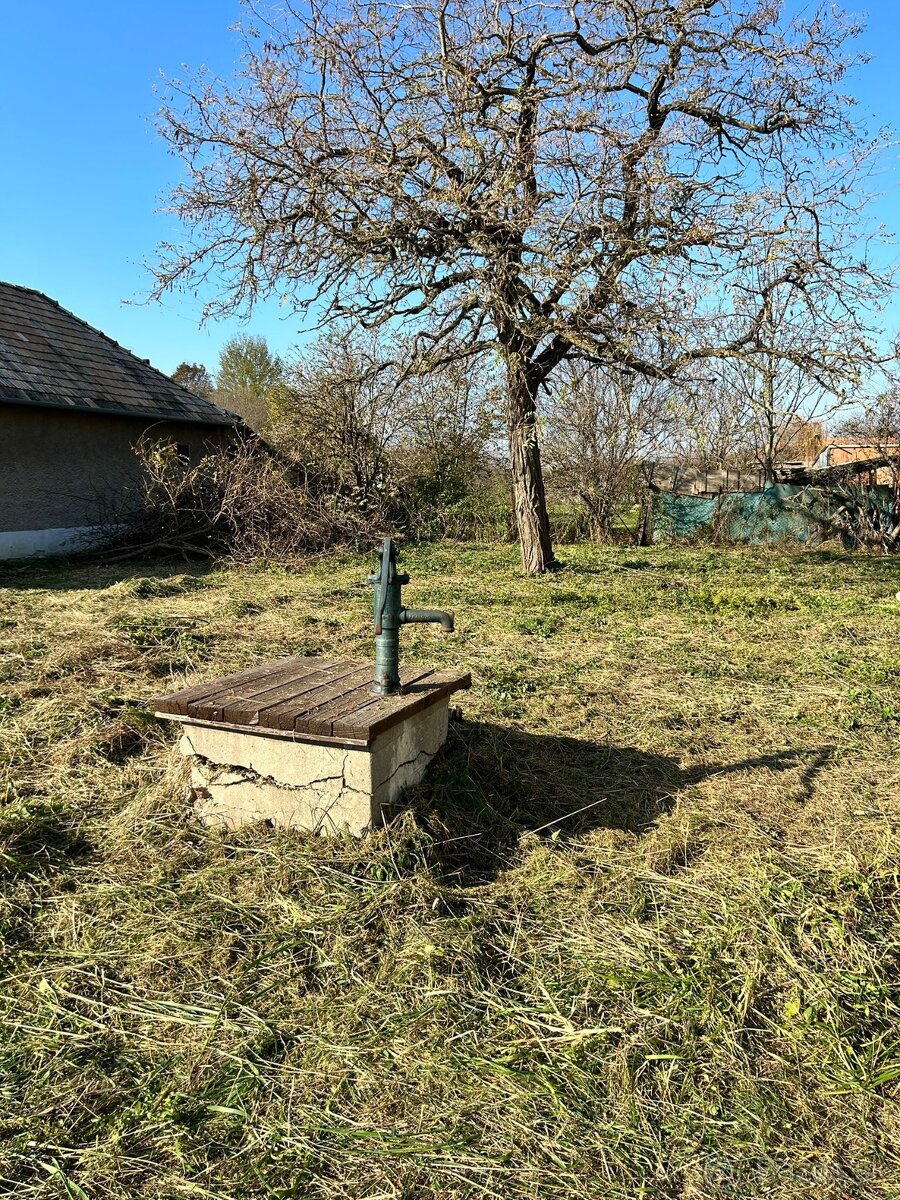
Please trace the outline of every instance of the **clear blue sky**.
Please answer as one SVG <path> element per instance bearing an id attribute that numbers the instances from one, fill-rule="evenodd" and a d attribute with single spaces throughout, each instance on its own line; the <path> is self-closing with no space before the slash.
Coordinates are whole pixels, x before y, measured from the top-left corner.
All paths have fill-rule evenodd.
<path id="1" fill-rule="evenodd" d="M 134 304 L 149 288 L 144 264 L 162 239 L 179 237 L 172 219 L 159 211 L 167 190 L 179 177 L 179 168 L 152 127 L 161 72 L 177 74 L 183 66 L 206 65 L 226 75 L 238 57 L 238 39 L 229 28 L 241 11 L 238 0 L 5 0 L 0 7 L 0 279 L 37 288 L 167 372 L 183 360 L 202 361 L 214 369 L 222 343 L 239 329 L 262 333 L 280 353 L 303 339 L 299 321 L 273 303 L 256 310 L 248 326 L 233 320 L 199 328 L 201 301 L 175 296 L 163 304 Z M 869 30 L 862 43 L 875 59 L 853 85 L 863 113 L 876 124 L 900 125 L 900 21 L 895 0 L 875 0 L 869 7 Z M 900 148 L 890 156 L 879 188 L 886 193 L 874 216 L 900 233 Z M 894 306 L 890 321 L 900 327 L 900 303 Z"/>

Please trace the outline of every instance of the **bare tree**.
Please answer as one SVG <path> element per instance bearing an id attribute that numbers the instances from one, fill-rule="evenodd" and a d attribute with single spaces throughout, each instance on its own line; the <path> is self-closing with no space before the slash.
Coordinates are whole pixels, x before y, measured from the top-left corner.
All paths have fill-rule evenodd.
<path id="1" fill-rule="evenodd" d="M 471 477 L 484 468 L 489 451 L 496 444 L 497 412 L 500 407 L 495 377 L 481 369 L 462 352 L 457 358 L 450 358 L 444 367 L 417 380 L 405 394 L 400 448 L 408 462 L 407 473 L 428 480 L 437 495 L 447 495 L 449 490 L 467 488 Z"/>
<path id="2" fill-rule="evenodd" d="M 390 448 L 397 442 L 411 385 L 404 372 L 391 364 L 390 355 L 378 337 L 355 332 L 345 326 L 323 335 L 288 367 L 284 383 L 273 406 L 270 437 L 321 476 L 326 475 L 334 492 L 369 513 L 383 508 L 388 484 Z"/>
<path id="3" fill-rule="evenodd" d="M 684 389 L 684 402 L 681 410 L 683 419 L 674 424 L 669 445 L 665 447 L 663 455 L 676 468 L 699 468 L 705 470 L 725 468 L 745 469 L 755 462 L 751 422 L 744 403 L 723 380 L 723 362 L 719 362 Z"/>
<path id="4" fill-rule="evenodd" d="M 844 47 L 857 28 L 829 6 L 786 22 L 774 0 L 612 0 L 602 3 L 501 0 L 286 0 L 271 19 L 252 8 L 240 79 L 229 83 L 201 74 L 178 85 L 162 117 L 162 132 L 190 169 L 172 204 L 194 233 L 187 247 L 165 247 L 157 270 L 158 290 L 209 278 L 215 283 L 211 312 L 229 311 L 272 292 L 332 319 L 349 315 L 371 326 L 407 322 L 418 331 L 419 366 L 439 365 L 462 344 L 468 354 L 498 353 L 506 378 L 506 417 L 523 567 L 537 573 L 553 564 L 538 438 L 538 396 L 561 361 L 575 357 L 661 378 L 716 355 L 738 355 L 761 342 L 766 296 L 756 310 L 735 308 L 739 326 L 725 330 L 709 316 L 711 306 L 729 298 L 729 280 L 763 258 L 776 237 L 783 267 L 770 284 L 801 291 L 812 308 L 840 288 L 847 305 L 865 301 L 879 283 L 855 243 L 860 182 L 872 153 L 839 89 L 849 63 Z"/>
<path id="5" fill-rule="evenodd" d="M 815 307 L 807 304 L 803 293 L 778 282 L 781 271 L 777 262 L 769 262 L 751 272 L 744 303 L 760 313 L 758 342 L 719 366 L 719 385 L 726 395 L 766 482 L 775 482 L 777 463 L 800 454 L 811 459 L 820 451 L 824 424 L 848 405 L 852 391 L 884 356 L 876 349 L 859 309 L 847 307 L 837 292 Z"/>
<path id="6" fill-rule="evenodd" d="M 587 516 L 592 537 L 600 541 L 609 537 L 617 514 L 638 500 L 644 489 L 642 463 L 659 455 L 668 444 L 677 412 L 677 392 L 668 384 L 633 372 L 568 363 L 549 404 L 544 445 L 551 480 L 559 491 L 577 501 Z"/>

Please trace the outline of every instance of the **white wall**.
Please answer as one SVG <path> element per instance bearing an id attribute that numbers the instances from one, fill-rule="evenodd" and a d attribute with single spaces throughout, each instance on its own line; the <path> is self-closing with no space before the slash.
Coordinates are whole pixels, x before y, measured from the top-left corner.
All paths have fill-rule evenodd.
<path id="1" fill-rule="evenodd" d="M 98 527 L 87 526 L 72 528 L 55 528 L 6 532 L 0 531 L 0 560 L 4 561 L 70 553 L 86 550 L 99 541 L 102 535 Z"/>

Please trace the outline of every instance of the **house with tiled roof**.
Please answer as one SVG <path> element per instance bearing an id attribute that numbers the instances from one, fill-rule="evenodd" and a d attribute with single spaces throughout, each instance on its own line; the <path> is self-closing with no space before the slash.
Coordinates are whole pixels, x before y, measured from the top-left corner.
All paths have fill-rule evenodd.
<path id="1" fill-rule="evenodd" d="M 210 445 L 221 445 L 233 436 L 239 417 L 192 393 L 38 291 L 0 281 L 0 559 L 69 552 L 94 542 L 108 519 L 133 502 L 140 470 L 133 446 L 147 436 L 176 444 L 182 454 L 196 462 Z"/>

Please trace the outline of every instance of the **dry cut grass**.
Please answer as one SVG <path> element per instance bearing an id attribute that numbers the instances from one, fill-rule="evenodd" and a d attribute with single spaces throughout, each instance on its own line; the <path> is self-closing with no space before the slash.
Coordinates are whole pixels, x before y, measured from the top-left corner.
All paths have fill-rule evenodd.
<path id="1" fill-rule="evenodd" d="M 251 829 L 221 836 L 192 821 L 170 727 L 154 720 L 146 705 L 153 694 L 281 652 L 368 652 L 366 561 L 348 555 L 306 570 L 59 567 L 5 572 L 0 626 L 0 1196 L 26 1200 L 142 1197 L 574 1200 L 578 1198 L 895 1198 L 900 1192 L 898 729 L 900 725 L 897 568 L 889 559 L 754 551 L 567 548 L 567 569 L 543 581 L 519 578 L 512 546 L 410 550 L 410 602 L 455 608 L 458 632 L 404 631 L 408 660 L 471 666 L 476 682 L 441 760 L 391 827 L 361 843 Z"/>

